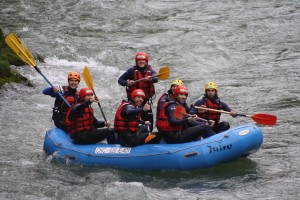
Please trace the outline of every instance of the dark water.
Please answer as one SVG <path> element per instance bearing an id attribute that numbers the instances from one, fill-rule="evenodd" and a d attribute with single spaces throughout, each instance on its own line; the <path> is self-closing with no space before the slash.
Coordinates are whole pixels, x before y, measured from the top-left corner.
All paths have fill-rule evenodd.
<path id="1" fill-rule="evenodd" d="M 188 172 L 142 172 L 105 168 L 97 168 L 70 166 L 53 161 L 44 155 L 42 147 L 45 132 L 54 125 L 50 120 L 53 99 L 41 94 L 42 89 L 48 86 L 44 79 L 29 66 L 17 67 L 19 71 L 33 82 L 34 87 L 28 87 L 21 84 L 5 85 L 0 91 L 0 149 L 0 199 L 299 199 L 300 163 L 299 131 L 300 97 L 299 91 L 300 59 L 300 1 L 289 1 L 246 0 L 234 1 L 153 1 L 59 0 L 49 1 L 1 0 L 0 5 L 0 27 L 7 33 L 16 32 L 30 50 L 44 55 L 46 63 L 37 63 L 52 84 L 65 85 L 67 73 L 76 70 L 82 72 L 84 66 L 88 66 L 93 76 L 96 93 L 101 97 L 101 103 L 107 118 L 112 121 L 117 107 L 121 99 L 125 97 L 124 89 L 116 83 L 118 76 L 134 63 L 134 56 L 137 51 L 148 51 L 151 65 L 156 69 L 167 65 L 171 67 L 171 79 L 181 78 L 190 90 L 189 101 L 194 101 L 202 95 L 204 83 L 214 81 L 219 85 L 221 98 L 239 112 L 248 114 L 269 113 L 278 116 L 277 126 L 271 127 L 261 127 L 264 134 L 264 143 L 260 151 L 247 158 L 208 169 Z M 222 116 L 223 120 L 229 121 L 232 126 L 247 123 L 254 123 L 252 119 Z M 159 82 L 156 86 L 158 96 L 168 89 L 171 80 Z M 102 114 L 95 112 L 99 119 Z M 86 86 L 82 80 L 81 87 Z"/>

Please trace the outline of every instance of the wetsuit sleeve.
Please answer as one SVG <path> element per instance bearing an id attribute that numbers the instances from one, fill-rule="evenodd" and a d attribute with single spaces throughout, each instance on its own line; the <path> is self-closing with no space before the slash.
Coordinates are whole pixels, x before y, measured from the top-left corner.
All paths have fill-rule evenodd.
<path id="1" fill-rule="evenodd" d="M 158 77 L 153 77 L 152 79 L 153 84 L 154 83 L 157 83 L 159 79 Z M 152 76 L 158 75 L 157 74 L 157 72 L 156 71 L 152 69 L 152 70 L 151 72 Z"/>
<path id="2" fill-rule="evenodd" d="M 170 105 L 167 107 L 165 111 L 167 116 L 169 116 L 169 121 L 172 126 L 182 126 L 186 124 L 187 122 L 188 124 L 188 118 L 186 117 L 182 119 L 176 119 L 174 115 L 174 113 L 176 105 L 175 104 L 171 104 L 173 105 Z"/>
<path id="3" fill-rule="evenodd" d="M 225 103 L 223 102 L 221 102 L 222 108 L 222 110 L 229 112 L 231 112 L 232 109 Z"/>
<path id="4" fill-rule="evenodd" d="M 91 102 L 90 101 L 86 101 L 88 102 L 80 103 L 76 104 L 72 109 L 71 114 L 70 112 L 69 120 L 73 121 L 77 119 L 75 118 L 77 118 L 83 115 L 84 111 L 85 108 L 91 104 Z"/>
<path id="5" fill-rule="evenodd" d="M 43 91 L 43 94 L 48 95 L 55 98 L 59 97 L 61 96 L 57 93 L 59 92 L 53 92 L 53 88 L 51 87 L 47 87 L 49 88 L 45 88 Z M 65 92 L 63 91 L 61 92 L 62 96 L 64 96 Z"/>
<path id="6" fill-rule="evenodd" d="M 105 127 L 105 121 L 103 120 L 98 120 L 94 115 L 94 125 L 96 128 L 100 128 Z"/>
<path id="7" fill-rule="evenodd" d="M 184 104 L 185 109 L 186 107 L 186 112 L 189 113 L 191 109 L 189 105 L 188 105 L 186 101 Z"/>
<path id="8" fill-rule="evenodd" d="M 123 114 L 127 117 L 125 118 L 130 118 L 134 117 L 143 111 L 143 108 L 136 108 L 132 105 L 127 105 L 124 109 L 122 113 Z"/>
<path id="9" fill-rule="evenodd" d="M 44 95 L 48 95 L 55 98 L 60 95 L 56 94 L 58 93 L 53 92 L 53 91 L 52 87 L 48 87 L 44 89 L 43 92 Z"/>
<path id="10" fill-rule="evenodd" d="M 134 79 L 133 75 L 134 71 L 133 68 L 128 69 L 126 72 L 125 72 L 119 77 L 118 82 L 121 86 L 127 86 L 127 82 L 128 80 L 132 80 Z"/>
<path id="11" fill-rule="evenodd" d="M 198 113 L 198 109 L 197 109 L 194 107 L 195 106 L 200 106 L 204 104 L 204 100 L 202 99 L 198 100 L 195 102 L 195 104 L 191 108 L 189 113 L 192 114 L 197 114 Z"/>

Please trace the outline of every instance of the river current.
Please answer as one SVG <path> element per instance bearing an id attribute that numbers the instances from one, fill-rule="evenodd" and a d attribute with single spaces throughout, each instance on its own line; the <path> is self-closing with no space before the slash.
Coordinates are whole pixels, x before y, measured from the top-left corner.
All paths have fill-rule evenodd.
<path id="1" fill-rule="evenodd" d="M 219 86 L 221 99 L 241 113 L 251 114 L 260 113 L 268 113 L 278 116 L 277 125 L 272 127 L 260 126 L 264 135 L 264 142 L 261 149 L 251 156 L 205 170 L 147 172 L 122 170 L 118 169 L 72 166 L 57 162 L 46 156 L 43 151 L 44 133 L 55 125 L 51 121 L 51 111 L 54 99 L 42 94 L 42 89 L 48 86 L 44 79 L 30 66 L 14 67 L 34 84 L 32 88 L 22 84 L 6 84 L 0 90 L 0 199 L 165 199 L 300 199 L 300 193 L 300 144 L 299 133 L 300 95 L 299 90 L 300 67 L 300 2 L 296 0 L 234 0 L 230 1 L 220 0 L 215 1 L 145 0 L 114 1 L 110 0 L 0 0 L 0 26 L 6 34 L 14 31 L 32 52 L 45 56 L 45 63 L 38 62 L 38 66 L 49 80 L 55 85 L 66 85 L 69 71 L 83 71 L 84 66 L 88 66 L 93 77 L 95 89 L 107 118 L 112 122 L 117 107 L 125 95 L 125 89 L 117 84 L 117 79 L 126 69 L 133 65 L 136 52 L 145 50 L 149 55 L 149 63 L 157 70 L 163 66 L 170 66 L 171 76 L 169 80 L 159 82 L 156 86 L 157 98 L 169 88 L 171 80 L 179 78 L 183 80 L 189 89 L 188 103 L 202 97 L 204 84 L 209 81 L 215 81 Z M 222 114 L 222 119 L 230 122 L 231 126 L 255 122 L 251 119 L 241 117 L 233 118 Z M 96 116 L 101 119 L 101 112 L 95 107 Z M 84 87 L 85 83 L 81 80 L 80 87 Z"/>

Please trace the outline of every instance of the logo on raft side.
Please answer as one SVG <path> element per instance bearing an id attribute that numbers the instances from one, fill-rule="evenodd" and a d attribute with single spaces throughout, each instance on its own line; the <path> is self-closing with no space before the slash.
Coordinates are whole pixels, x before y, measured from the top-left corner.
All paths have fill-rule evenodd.
<path id="1" fill-rule="evenodd" d="M 250 130 L 243 130 L 239 132 L 238 135 L 241 136 L 248 135 L 246 134 L 250 133 Z"/>
<path id="2" fill-rule="evenodd" d="M 131 150 L 131 148 L 118 147 L 114 148 L 109 148 L 97 147 L 95 150 L 95 154 L 130 154 Z"/>
<path id="3" fill-rule="evenodd" d="M 229 145 L 225 145 L 221 146 L 223 145 L 215 146 L 207 146 L 209 149 L 209 153 L 218 152 L 219 152 L 232 149 L 233 144 L 232 146 L 232 144 L 227 144 Z"/>

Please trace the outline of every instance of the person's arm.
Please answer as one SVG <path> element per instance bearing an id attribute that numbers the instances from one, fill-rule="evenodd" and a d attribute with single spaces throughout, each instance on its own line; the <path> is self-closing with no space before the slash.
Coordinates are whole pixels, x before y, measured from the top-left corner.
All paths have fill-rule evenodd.
<path id="1" fill-rule="evenodd" d="M 220 102 L 222 106 L 222 110 L 229 112 L 231 112 L 232 109 L 225 103 L 224 102 Z"/>
<path id="2" fill-rule="evenodd" d="M 157 83 L 159 79 L 158 77 L 153 77 L 152 80 L 153 83 Z M 152 69 L 152 73 L 151 71 L 152 76 L 158 75 L 157 74 L 157 72 L 156 71 Z"/>
<path id="3" fill-rule="evenodd" d="M 137 115 L 143 111 L 143 108 L 136 108 L 132 105 L 126 105 L 121 114 L 123 116 L 121 117 L 128 118 L 135 118 L 136 116 Z M 141 124 L 145 124 L 145 121 L 141 119 L 140 119 L 139 123 Z"/>
<path id="4" fill-rule="evenodd" d="M 59 97 L 61 96 L 57 93 L 59 93 L 63 96 L 65 91 L 64 91 L 62 86 L 54 86 L 53 88 L 51 87 L 46 88 L 43 90 L 43 94 L 48 95 L 55 98 Z"/>
<path id="5" fill-rule="evenodd" d="M 197 111 L 199 110 L 194 107 L 195 106 L 200 106 L 204 104 L 204 100 L 202 99 L 198 100 L 194 103 L 193 107 L 192 105 L 189 113 L 190 114 L 198 114 L 199 112 Z"/>
<path id="6" fill-rule="evenodd" d="M 183 106 L 184 107 L 186 108 L 186 112 L 189 113 L 191 109 L 191 108 L 186 101 Z"/>
<path id="7" fill-rule="evenodd" d="M 54 92 L 52 87 L 48 87 L 44 89 L 43 92 L 44 95 L 48 95 L 55 98 L 59 95 L 55 92 Z"/>
<path id="8" fill-rule="evenodd" d="M 89 101 L 85 101 L 87 102 L 81 103 L 76 104 L 73 108 L 69 108 L 72 109 L 71 114 L 70 112 L 69 120 L 73 121 L 77 119 L 75 118 L 77 118 L 83 115 L 84 113 L 84 109 L 92 103 Z"/>
<path id="9" fill-rule="evenodd" d="M 129 80 L 133 80 L 134 79 L 133 74 L 133 68 L 128 69 L 126 72 L 125 72 L 119 77 L 118 82 L 121 86 L 128 86 L 128 82 Z"/>
<path id="10" fill-rule="evenodd" d="M 98 120 L 95 116 L 94 118 L 94 126 L 97 128 L 101 128 L 106 126 L 104 125 L 106 125 L 104 120 Z"/>
<path id="11" fill-rule="evenodd" d="M 136 108 L 132 105 L 127 105 L 124 109 L 123 111 L 127 118 L 131 118 L 134 117 L 143 111 L 143 107 L 139 108 Z"/>
<path id="12" fill-rule="evenodd" d="M 221 101 L 222 106 L 222 110 L 229 112 L 231 113 L 229 114 L 233 117 L 237 117 L 237 112 L 229 107 L 226 103 L 222 102 Z"/>

